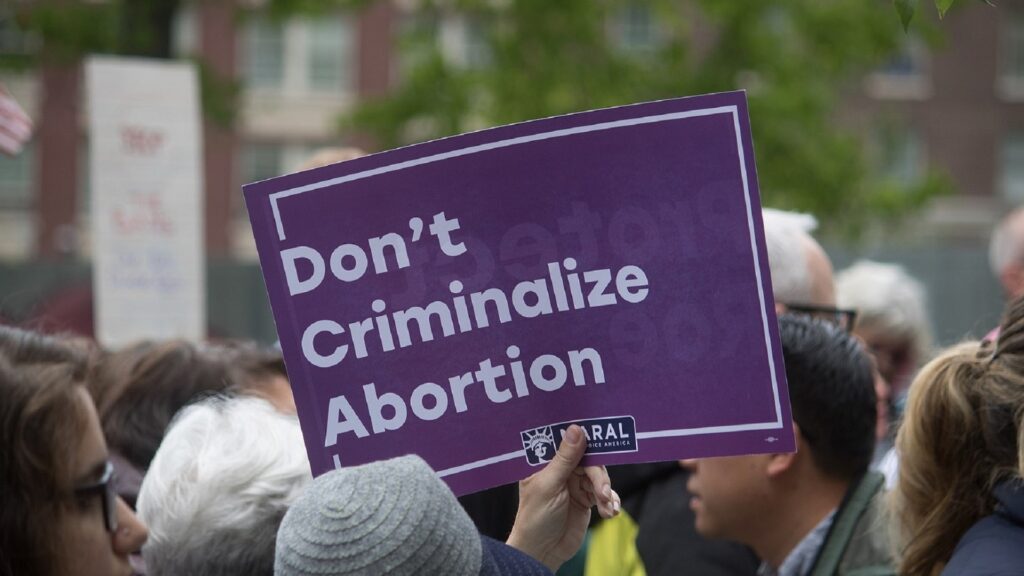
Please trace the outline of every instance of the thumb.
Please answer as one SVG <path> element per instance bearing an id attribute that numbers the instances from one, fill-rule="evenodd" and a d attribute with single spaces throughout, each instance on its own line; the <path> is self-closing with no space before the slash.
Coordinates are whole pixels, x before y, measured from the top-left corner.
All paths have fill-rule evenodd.
<path id="1" fill-rule="evenodd" d="M 559 484 L 564 483 L 578 466 L 586 450 L 586 443 L 582 429 L 576 424 L 569 426 L 564 435 L 563 439 L 555 455 L 542 472 L 552 482 Z"/>

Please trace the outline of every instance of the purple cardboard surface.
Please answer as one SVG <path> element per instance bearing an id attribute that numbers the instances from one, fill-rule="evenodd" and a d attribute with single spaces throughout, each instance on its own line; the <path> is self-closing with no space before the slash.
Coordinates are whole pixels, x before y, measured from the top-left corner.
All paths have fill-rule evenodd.
<path id="1" fill-rule="evenodd" d="M 745 93 L 732 92 L 605 109 L 506 126 L 411 146 L 243 187 L 270 299 L 296 401 L 313 473 L 411 453 L 422 455 L 458 495 L 521 479 L 549 459 L 568 424 L 582 423 L 589 439 L 586 463 L 609 464 L 794 450 L 791 417 L 768 270 Z"/>

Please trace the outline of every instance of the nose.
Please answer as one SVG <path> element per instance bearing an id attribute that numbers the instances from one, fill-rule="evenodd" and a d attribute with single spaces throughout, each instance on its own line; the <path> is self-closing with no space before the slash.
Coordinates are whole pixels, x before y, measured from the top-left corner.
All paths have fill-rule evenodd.
<path id="1" fill-rule="evenodd" d="M 126 556 L 140 550 L 148 537 L 148 529 L 120 497 L 117 502 L 118 512 L 118 528 L 112 536 L 112 546 L 115 553 L 121 556 Z"/>

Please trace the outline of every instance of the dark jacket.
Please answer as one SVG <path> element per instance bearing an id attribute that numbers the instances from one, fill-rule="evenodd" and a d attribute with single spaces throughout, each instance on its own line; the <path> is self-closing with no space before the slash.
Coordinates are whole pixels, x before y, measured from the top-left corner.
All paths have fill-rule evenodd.
<path id="1" fill-rule="evenodd" d="M 947 576 L 1001 576 L 1024 575 L 1024 481 L 1018 479 L 998 484 L 993 493 L 998 503 L 995 511 L 977 522 L 962 537 L 942 575 Z"/>

